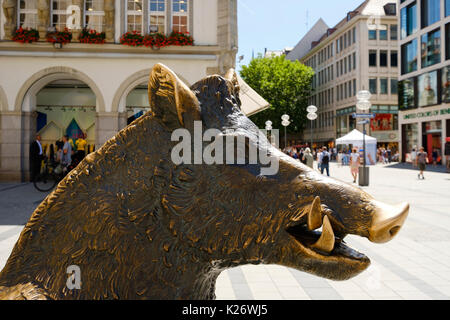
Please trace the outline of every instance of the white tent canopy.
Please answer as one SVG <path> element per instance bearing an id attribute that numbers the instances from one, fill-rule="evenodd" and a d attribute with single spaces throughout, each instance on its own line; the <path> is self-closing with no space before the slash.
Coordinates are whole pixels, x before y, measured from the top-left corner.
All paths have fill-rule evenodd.
<path id="1" fill-rule="evenodd" d="M 259 112 L 269 107 L 269 103 L 263 98 L 255 91 L 237 74 L 237 77 L 240 88 L 240 92 L 241 108 L 242 111 L 246 116 L 250 116 Z"/>
<path id="2" fill-rule="evenodd" d="M 351 132 L 344 136 L 340 138 L 336 139 L 336 144 L 339 145 L 339 144 L 344 145 L 349 145 L 351 144 L 357 146 L 362 146 L 363 144 L 363 133 L 355 129 L 351 131 Z M 373 137 L 366 135 L 365 136 L 365 143 L 368 145 L 376 145 L 377 143 L 377 139 Z"/>
<path id="3" fill-rule="evenodd" d="M 348 134 L 336 140 L 336 145 L 353 145 L 353 147 L 357 147 L 361 152 L 363 145 L 364 134 L 355 129 Z M 376 159 L 377 139 L 371 136 L 365 135 L 366 151 L 366 163 L 369 165 L 376 165 Z"/>

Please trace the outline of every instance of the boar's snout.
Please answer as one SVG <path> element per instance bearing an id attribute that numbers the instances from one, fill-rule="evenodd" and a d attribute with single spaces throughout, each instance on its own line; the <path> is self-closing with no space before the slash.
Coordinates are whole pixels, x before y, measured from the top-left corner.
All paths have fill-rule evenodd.
<path id="1" fill-rule="evenodd" d="M 391 240 L 398 232 L 402 226 L 406 219 L 409 211 L 409 203 L 403 203 L 396 206 L 392 206 L 375 200 L 371 200 L 375 208 L 376 208 L 372 219 L 371 225 L 369 228 L 369 240 L 376 243 L 383 243 Z"/>

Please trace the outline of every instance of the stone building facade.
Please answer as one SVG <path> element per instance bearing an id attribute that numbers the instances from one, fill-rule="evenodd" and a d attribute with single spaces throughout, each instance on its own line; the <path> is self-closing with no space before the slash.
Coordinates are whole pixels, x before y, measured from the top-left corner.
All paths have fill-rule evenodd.
<path id="1" fill-rule="evenodd" d="M 237 24 L 237 0 L 30 0 L 24 1 L 0 0 L 0 181 L 25 181 L 29 179 L 29 146 L 37 132 L 41 135 L 44 145 L 52 144 L 55 139 L 71 130 L 78 130 L 87 133 L 88 145 L 97 148 L 133 119 L 148 109 L 146 90 L 149 72 L 155 63 L 164 63 L 189 85 L 210 74 L 223 74 L 234 65 L 238 47 Z M 135 31 L 144 34 L 155 32 L 168 34 L 174 31 L 188 33 L 194 38 L 194 46 L 170 46 L 157 49 L 127 46 L 119 43 L 123 33 Z M 12 41 L 13 33 L 19 27 L 37 29 L 40 36 L 40 41 L 25 44 Z M 45 41 L 47 32 L 62 30 L 69 25 L 73 41 L 60 47 Z M 79 43 L 82 28 L 105 32 L 106 42 L 102 44 Z"/>

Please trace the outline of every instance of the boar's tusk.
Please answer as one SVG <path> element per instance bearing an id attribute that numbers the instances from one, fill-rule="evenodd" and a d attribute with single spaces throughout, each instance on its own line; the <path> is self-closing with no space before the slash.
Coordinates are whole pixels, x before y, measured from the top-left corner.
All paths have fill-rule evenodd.
<path id="1" fill-rule="evenodd" d="M 308 214 L 307 223 L 309 230 L 314 230 L 318 228 L 322 225 L 322 211 L 320 199 L 318 196 L 316 196 L 310 208 L 310 210 Z"/>
<path id="2" fill-rule="evenodd" d="M 320 250 L 324 252 L 329 253 L 333 250 L 335 243 L 335 238 L 333 230 L 329 220 L 328 216 L 324 216 L 323 221 L 322 233 L 319 239 L 312 247 L 316 249 Z"/>

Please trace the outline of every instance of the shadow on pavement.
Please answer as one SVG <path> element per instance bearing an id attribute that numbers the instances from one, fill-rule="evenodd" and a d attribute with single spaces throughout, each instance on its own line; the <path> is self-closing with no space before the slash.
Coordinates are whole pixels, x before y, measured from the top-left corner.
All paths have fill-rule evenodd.
<path id="1" fill-rule="evenodd" d="M 408 170 L 412 170 L 417 171 L 418 169 L 417 167 L 413 167 L 412 164 L 408 163 L 394 163 L 396 164 L 391 164 L 386 166 L 386 168 L 404 169 Z M 437 165 L 435 168 L 432 164 L 428 164 L 426 167 L 426 171 L 429 172 L 446 173 L 446 167 L 442 165 Z"/>

